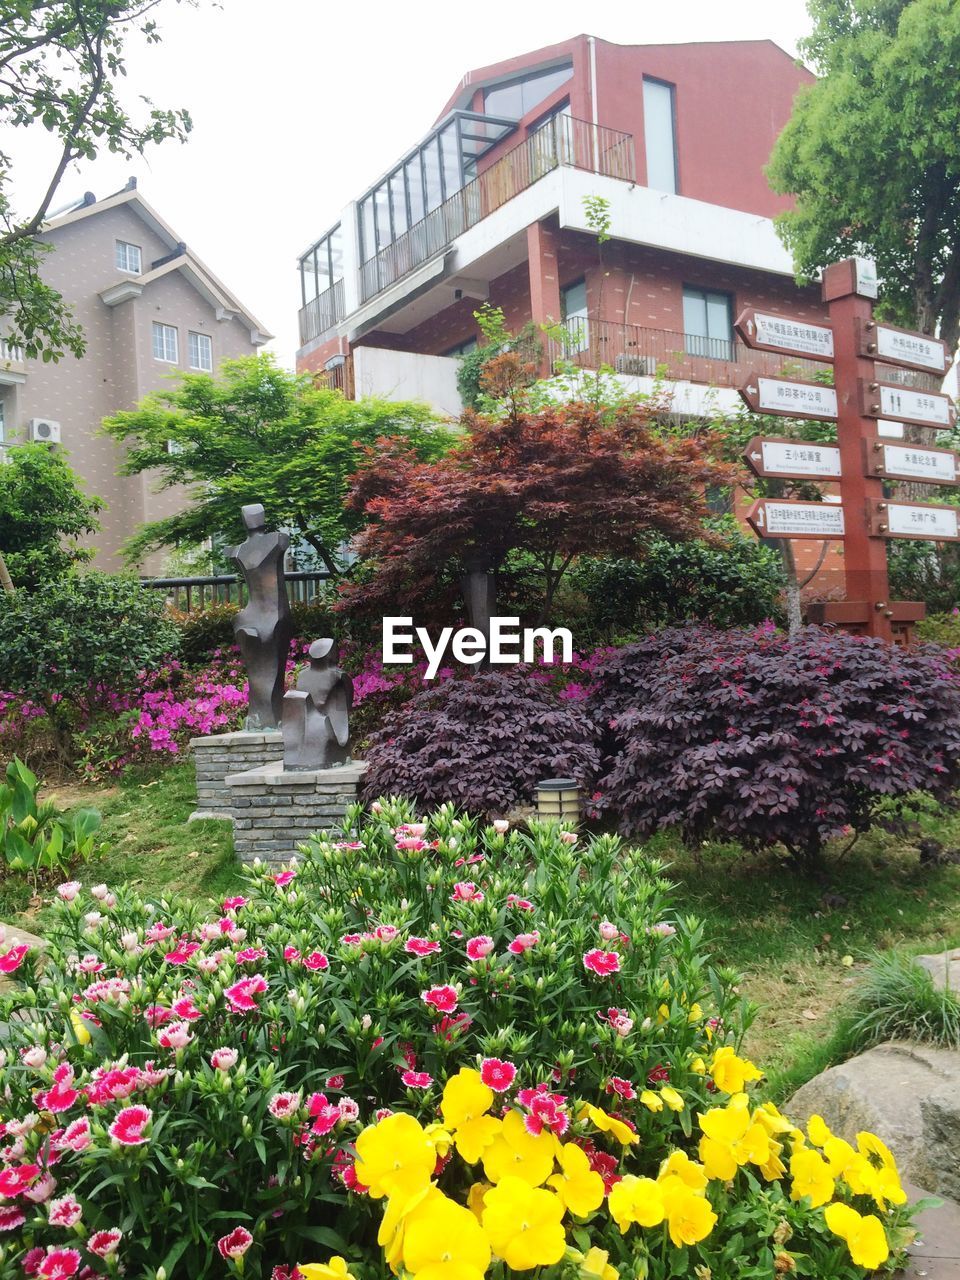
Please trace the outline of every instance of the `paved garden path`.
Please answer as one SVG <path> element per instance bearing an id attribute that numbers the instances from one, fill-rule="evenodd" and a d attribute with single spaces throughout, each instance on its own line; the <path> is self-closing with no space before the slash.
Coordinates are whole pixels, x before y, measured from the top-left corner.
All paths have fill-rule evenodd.
<path id="1" fill-rule="evenodd" d="M 960 1280 L 960 1204 L 945 1200 L 940 1209 L 929 1209 L 920 1214 L 917 1221 L 921 1228 L 920 1239 L 910 1248 L 911 1262 L 903 1274 L 904 1280 Z M 926 1194 L 914 1187 L 907 1186 L 913 1200 Z"/>

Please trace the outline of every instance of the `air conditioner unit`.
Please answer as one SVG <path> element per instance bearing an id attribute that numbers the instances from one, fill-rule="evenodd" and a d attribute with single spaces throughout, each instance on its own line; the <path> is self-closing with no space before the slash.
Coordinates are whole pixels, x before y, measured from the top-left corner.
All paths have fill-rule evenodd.
<path id="1" fill-rule="evenodd" d="M 59 422 L 46 418 L 34 418 L 29 421 L 29 435 L 31 441 L 52 444 L 57 444 L 61 442 L 61 426 Z"/>
<path id="2" fill-rule="evenodd" d="M 614 361 L 616 372 L 634 376 L 655 376 L 657 360 L 653 357 L 627 353 L 621 353 L 616 356 Z"/>

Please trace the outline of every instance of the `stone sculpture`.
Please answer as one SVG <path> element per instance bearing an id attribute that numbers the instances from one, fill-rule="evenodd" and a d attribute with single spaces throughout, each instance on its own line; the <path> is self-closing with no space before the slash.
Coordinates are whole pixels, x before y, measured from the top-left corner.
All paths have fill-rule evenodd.
<path id="1" fill-rule="evenodd" d="M 325 638 L 313 642 L 308 650 L 309 664 L 298 677 L 296 689 L 288 692 L 283 699 L 283 720 L 284 766 L 286 770 L 301 771 L 331 768 L 346 764 L 350 758 L 349 716 L 353 699 L 353 681 L 338 665 L 338 649 L 335 639 Z"/>
<path id="2" fill-rule="evenodd" d="M 248 601 L 235 620 L 234 630 L 247 673 L 249 689 L 249 710 L 246 723 L 247 730 L 256 731 L 279 727 L 282 715 L 285 670 L 292 631 L 292 624 L 284 576 L 284 559 L 290 540 L 284 532 L 267 532 L 264 507 L 259 503 L 242 507 L 242 518 L 250 536 L 241 545 L 227 549 L 226 556 L 242 573 L 247 585 Z"/>

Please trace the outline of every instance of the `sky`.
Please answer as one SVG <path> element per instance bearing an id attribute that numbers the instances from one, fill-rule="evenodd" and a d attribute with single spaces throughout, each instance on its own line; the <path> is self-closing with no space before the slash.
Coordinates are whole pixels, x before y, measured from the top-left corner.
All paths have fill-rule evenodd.
<path id="1" fill-rule="evenodd" d="M 135 175 L 144 198 L 276 338 L 270 346 L 281 363 L 292 368 L 297 343 L 298 255 L 338 220 L 342 206 L 359 195 L 428 130 L 465 72 L 584 32 L 623 44 L 770 38 L 792 54 L 810 26 L 803 0 L 678 0 L 662 5 L 612 0 L 598 9 L 574 0 L 489 0 L 466 7 L 443 0 L 349 0 L 333 5 L 314 0 L 201 0 L 195 5 L 164 0 L 154 13 L 164 41 L 159 45 L 130 44 L 122 100 L 135 112 L 142 94 L 164 107 L 187 107 L 195 125 L 185 146 L 171 140 L 128 160 L 107 155 L 69 170 L 53 202 L 54 209 L 89 191 L 102 199 Z M 12 157 L 12 193 L 17 212 L 27 215 L 49 179 L 54 152 L 40 129 L 8 131 L 0 147 Z"/>

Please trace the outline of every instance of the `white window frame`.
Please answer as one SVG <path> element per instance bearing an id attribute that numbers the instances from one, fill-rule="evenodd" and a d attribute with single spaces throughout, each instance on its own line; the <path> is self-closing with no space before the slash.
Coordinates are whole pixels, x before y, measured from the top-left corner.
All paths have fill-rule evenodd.
<path id="1" fill-rule="evenodd" d="M 118 239 L 115 243 L 115 264 L 118 270 L 137 275 L 142 274 L 142 256 L 141 247 L 130 242 L 126 242 Z"/>
<path id="2" fill-rule="evenodd" d="M 164 363 L 179 364 L 179 346 L 178 329 L 174 326 L 169 325 L 154 320 L 152 329 L 153 358 Z M 172 347 L 173 355 L 168 354 L 171 348 L 168 344 L 167 339 L 169 334 L 173 335 Z M 158 355 L 158 346 L 163 353 Z"/>
<path id="3" fill-rule="evenodd" d="M 188 362 L 190 370 L 204 372 L 213 372 L 213 364 L 212 339 L 210 335 L 197 331 L 188 331 Z M 204 342 L 205 343 L 209 363 L 202 363 L 201 353 Z M 196 345 L 197 359 L 194 358 L 194 345 Z"/>

